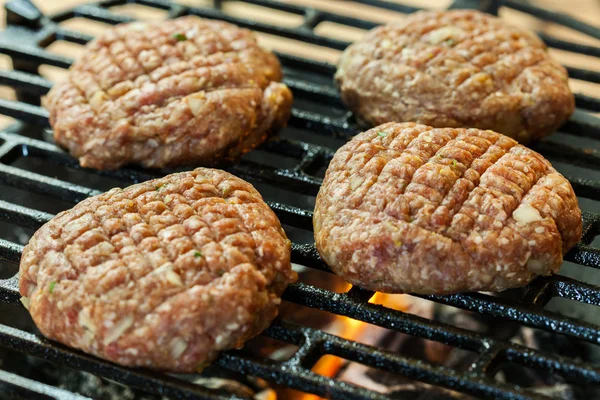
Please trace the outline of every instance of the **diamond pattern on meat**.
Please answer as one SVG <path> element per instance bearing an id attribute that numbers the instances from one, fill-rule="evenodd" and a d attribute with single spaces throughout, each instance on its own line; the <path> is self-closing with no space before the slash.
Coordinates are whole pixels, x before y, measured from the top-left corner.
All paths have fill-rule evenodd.
<path id="1" fill-rule="evenodd" d="M 525 285 L 539 275 L 547 275 L 558 271 L 565 253 L 572 248 L 581 237 L 582 225 L 581 214 L 572 186 L 542 156 L 508 137 L 489 130 L 438 128 L 412 123 L 388 123 L 359 134 L 337 151 L 329 166 L 317 198 L 313 221 L 317 248 L 323 259 L 335 272 L 353 284 L 367 289 L 395 293 L 445 294 L 466 291 L 497 291 Z"/>
<path id="2" fill-rule="evenodd" d="M 56 142 L 65 147 L 79 160 L 82 166 L 100 169 L 115 169 L 126 164 L 139 164 L 146 167 L 162 167 L 196 163 L 215 163 L 224 159 L 235 159 L 263 142 L 268 136 L 286 123 L 290 115 L 292 96 L 287 86 L 278 82 L 283 77 L 279 61 L 272 53 L 260 48 L 252 32 L 224 22 L 205 20 L 192 16 L 166 21 L 123 24 L 111 29 L 87 45 L 86 52 L 70 68 L 67 80 L 54 86 L 45 100 Z"/>
<path id="3" fill-rule="evenodd" d="M 194 171 L 174 174 L 86 199 L 70 210 L 61 213 L 37 231 L 23 251 L 20 268 L 20 291 L 38 328 L 46 337 L 120 364 L 179 372 L 193 372 L 212 360 L 219 351 L 237 347 L 266 328 L 276 315 L 282 292 L 297 277 L 290 264 L 290 244 L 277 218 L 251 184 L 220 170 L 199 168 Z"/>
<path id="4" fill-rule="evenodd" d="M 505 134 L 523 143 L 545 136 L 559 127 L 574 112 L 574 97 L 568 86 L 566 69 L 551 58 L 543 42 L 533 33 L 508 25 L 498 18 L 473 10 L 454 10 L 443 12 L 418 12 L 401 21 L 375 28 L 364 37 L 347 48 L 339 61 L 336 76 L 343 102 L 366 124 L 373 126 L 388 122 L 417 122 L 436 127 L 459 127 L 489 129 Z"/>

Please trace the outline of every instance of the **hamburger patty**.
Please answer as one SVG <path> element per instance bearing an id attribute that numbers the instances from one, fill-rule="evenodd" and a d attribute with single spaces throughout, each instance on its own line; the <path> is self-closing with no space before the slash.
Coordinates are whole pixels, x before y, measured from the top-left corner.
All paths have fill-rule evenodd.
<path id="1" fill-rule="evenodd" d="M 340 88 L 343 102 L 361 119 L 371 126 L 389 122 L 413 121 L 436 127 L 472 127 L 495 130 L 524 143 L 548 135 L 567 120 L 574 110 L 574 98 L 568 86 L 566 70 L 550 57 L 543 42 L 531 32 L 507 25 L 498 18 L 475 11 L 456 11 L 442 12 L 418 12 L 401 21 L 375 28 L 361 40 L 348 47 L 340 59 L 335 79 Z"/>
<path id="2" fill-rule="evenodd" d="M 251 184 L 220 170 L 199 168 L 191 172 L 178 173 L 122 189 L 115 189 L 83 201 L 70 210 L 61 213 L 38 230 L 24 249 L 20 266 L 20 291 L 39 330 L 47 337 L 119 364 L 179 372 L 191 372 L 201 368 L 221 351 L 237 347 L 266 328 L 276 315 L 282 292 L 297 276 L 290 264 L 290 244 L 277 218 Z"/>
<path id="3" fill-rule="evenodd" d="M 282 77 L 280 64 L 273 54 L 260 48 L 252 32 L 230 24 L 190 16 L 168 21 L 123 24 L 115 27 L 88 44 L 86 52 L 70 68 L 67 80 L 54 86 L 45 100 L 56 142 L 65 147 L 79 160 L 82 166 L 100 169 L 114 169 L 129 163 L 140 164 L 146 167 L 161 167 L 197 163 L 213 163 L 222 159 L 234 159 L 257 146 L 271 133 L 286 123 L 290 114 L 292 95 L 287 86 L 278 82 Z"/>
<path id="4" fill-rule="evenodd" d="M 413 123 L 388 123 L 360 134 L 338 150 L 329 166 L 317 198 L 313 221 L 317 248 L 323 259 L 335 272 L 353 284 L 372 290 L 395 293 L 443 294 L 465 291 L 497 291 L 525 285 L 538 275 L 548 275 L 559 270 L 563 256 L 580 239 L 582 228 L 581 214 L 571 184 L 539 154 L 498 133 L 474 129 L 434 128 Z"/>

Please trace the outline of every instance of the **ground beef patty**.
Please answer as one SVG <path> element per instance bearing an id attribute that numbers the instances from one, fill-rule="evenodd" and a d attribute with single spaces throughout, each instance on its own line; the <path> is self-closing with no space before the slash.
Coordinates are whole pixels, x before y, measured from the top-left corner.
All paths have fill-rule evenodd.
<path id="1" fill-rule="evenodd" d="M 88 44 L 86 53 L 70 67 L 67 80 L 55 86 L 45 98 L 56 142 L 65 147 L 79 160 L 82 166 L 100 169 L 113 169 L 129 163 L 141 164 L 146 167 L 161 167 L 195 163 L 213 163 L 224 158 L 233 159 L 257 146 L 272 132 L 286 123 L 290 114 L 292 95 L 287 86 L 278 82 L 282 76 L 280 64 L 273 54 L 260 48 L 252 32 L 230 24 L 189 16 L 173 20 L 119 25 Z"/>
<path id="2" fill-rule="evenodd" d="M 582 227 L 581 215 L 574 192 L 568 181 L 539 154 L 498 133 L 474 129 L 434 128 L 413 123 L 388 123 L 358 135 L 339 150 L 332 159 L 317 198 L 313 222 L 317 249 L 326 263 L 338 274 L 355 285 L 373 290 L 396 293 L 442 294 L 478 290 L 495 291 L 525 285 L 538 275 L 547 275 L 559 270 L 563 256 L 580 239 Z"/>
<path id="3" fill-rule="evenodd" d="M 297 279 L 290 265 L 290 244 L 277 218 L 251 184 L 220 170 L 199 168 L 191 172 L 178 173 L 93 197 L 58 215 L 37 231 L 23 251 L 20 268 L 20 291 L 38 328 L 47 337 L 122 365 L 146 367 L 177 372 L 193 372 L 215 357 L 218 351 L 236 347 L 268 326 L 277 313 L 280 296 L 287 285 Z"/>
<path id="4" fill-rule="evenodd" d="M 561 125 L 574 111 L 574 98 L 568 87 L 566 70 L 550 57 L 543 42 L 532 33 L 505 24 L 500 19 L 475 11 L 456 11 L 442 12 L 418 12 L 402 21 L 375 28 L 363 39 L 350 46 L 341 57 L 336 75 L 344 103 L 370 126 L 389 122 L 414 121 L 437 127 L 471 127 L 496 130 L 523 143 L 547 135 Z"/>

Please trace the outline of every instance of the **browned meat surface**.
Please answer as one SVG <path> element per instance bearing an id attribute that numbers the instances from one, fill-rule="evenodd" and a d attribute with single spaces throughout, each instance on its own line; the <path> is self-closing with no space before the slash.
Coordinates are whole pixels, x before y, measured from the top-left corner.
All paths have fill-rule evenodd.
<path id="1" fill-rule="evenodd" d="M 233 159 L 257 146 L 270 134 L 286 123 L 290 114 L 292 95 L 287 86 L 278 82 L 282 76 L 280 64 L 273 54 L 260 48 L 251 32 L 223 22 L 204 20 L 197 17 L 183 17 L 176 20 L 119 25 L 88 44 L 86 53 L 72 65 L 67 81 L 57 84 L 45 98 L 56 142 L 65 147 L 79 160 L 82 166 L 100 169 L 114 169 L 131 162 L 147 167 L 161 167 L 196 163 L 206 164 L 225 159 Z"/>
<path id="2" fill-rule="evenodd" d="M 372 126 L 388 122 L 414 121 L 436 127 L 471 127 L 496 130 L 523 143 L 549 134 L 566 121 L 574 109 L 574 98 L 568 87 L 566 70 L 550 57 L 543 42 L 532 33 L 507 25 L 499 19 L 476 11 L 449 11 L 445 12 L 419 12 L 402 21 L 373 29 L 366 37 L 350 46 L 344 53 L 339 62 L 336 80 L 341 89 L 342 100 L 361 119 Z"/>
<path id="3" fill-rule="evenodd" d="M 465 291 L 496 291 L 525 285 L 538 275 L 547 275 L 559 270 L 563 256 L 580 239 L 582 227 L 581 215 L 574 192 L 568 181 L 539 154 L 498 133 L 474 129 L 434 128 L 413 123 L 388 123 L 358 135 L 339 150 L 332 159 L 317 198 L 313 222 L 317 249 L 326 263 L 339 275 L 354 284 L 367 289 L 396 293 L 444 294 Z"/>
<path id="4" fill-rule="evenodd" d="M 251 184 L 220 170 L 199 168 L 193 171 L 175 174 L 122 189 L 114 189 L 104 194 L 84 200 L 73 208 L 58 215 L 37 231 L 24 250 L 20 267 L 20 291 L 38 328 L 49 338 L 120 364 L 179 372 L 191 372 L 201 368 L 221 351 L 237 347 L 266 328 L 276 315 L 282 292 L 298 276 L 291 269 L 290 244 L 277 218 Z"/>

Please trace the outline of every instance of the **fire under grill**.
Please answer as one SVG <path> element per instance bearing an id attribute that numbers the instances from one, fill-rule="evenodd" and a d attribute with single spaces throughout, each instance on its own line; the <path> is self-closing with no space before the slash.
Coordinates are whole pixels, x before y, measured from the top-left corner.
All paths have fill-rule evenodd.
<path id="1" fill-rule="evenodd" d="M 549 159 L 571 182 L 585 211 L 583 240 L 566 256 L 568 274 L 539 278 L 523 290 L 514 290 L 500 296 L 482 293 L 470 293 L 447 296 L 427 296 L 417 299 L 473 315 L 497 326 L 519 326 L 569 345 L 533 348 L 506 335 L 462 327 L 455 324 L 371 301 L 375 293 L 356 288 L 339 292 L 303 281 L 288 287 L 283 300 L 293 305 L 316 309 L 450 348 L 466 350 L 474 355 L 468 365 L 453 367 L 424 360 L 384 346 L 362 343 L 284 318 L 274 323 L 262 336 L 294 346 L 294 352 L 284 361 L 251 355 L 243 349 L 225 353 L 203 374 L 256 379 L 274 387 L 285 387 L 334 399 L 369 399 L 414 398 L 375 391 L 356 382 L 321 375 L 312 368 L 326 354 L 383 373 L 392 373 L 414 381 L 451 390 L 448 398 L 462 398 L 459 393 L 478 398 L 517 399 L 548 399 L 552 396 L 496 377 L 500 366 L 507 364 L 555 376 L 582 396 L 600 389 L 600 365 L 591 357 L 600 347 L 600 327 L 585 317 L 597 312 L 591 306 L 600 306 L 600 263 L 600 251 L 596 237 L 600 232 L 600 198 L 600 120 L 592 114 L 600 111 L 600 99 L 577 93 L 577 109 L 569 122 L 556 134 L 531 146 Z M 317 25 L 327 23 L 368 30 L 376 23 L 331 12 L 268 0 L 246 0 L 241 2 L 301 17 L 301 25 L 289 28 L 249 19 L 223 11 L 227 2 L 217 0 L 203 8 L 160 0 L 108 1 L 84 5 L 47 17 L 27 0 L 16 0 L 6 3 L 7 29 L 0 33 L 0 53 L 11 58 L 14 70 L 0 70 L 0 84 L 14 88 L 17 100 L 0 99 L 0 113 L 19 121 L 0 131 L 0 233 L 0 257 L 3 261 L 0 278 L 0 301 L 13 307 L 5 309 L 0 328 L 0 346 L 16 353 L 98 376 L 145 393 L 176 399 L 211 399 L 244 398 L 243 393 L 197 384 L 190 378 L 121 367 L 47 340 L 13 321 L 7 313 L 20 312 L 17 267 L 27 236 L 61 210 L 113 186 L 124 186 L 173 172 L 125 168 L 111 172 L 82 170 L 76 161 L 52 143 L 47 111 L 40 107 L 40 99 L 53 85 L 38 72 L 42 65 L 67 69 L 73 59 L 47 50 L 56 41 L 86 44 L 93 36 L 65 27 L 64 21 L 83 19 L 115 24 L 134 20 L 114 7 L 134 3 L 164 12 L 170 18 L 190 14 L 226 21 L 264 33 L 341 51 L 349 43 L 316 33 Z M 312 244 L 312 207 L 325 169 L 337 146 L 360 131 L 351 115 L 343 107 L 331 80 L 336 67 L 326 62 L 278 53 L 285 70 L 285 83 L 294 91 L 295 101 L 290 124 L 279 136 L 226 169 L 256 185 L 279 217 L 293 241 L 291 262 L 303 266 L 305 275 L 329 273 Z M 46 382 L 5 371 L 4 363 L 0 365 L 0 397 L 23 399 L 80 399 L 88 398 Z M 561 14 L 516 1 L 480 1 L 456 0 L 451 7 L 472 7 L 496 14 L 506 7 L 599 39 L 600 29 Z M 542 33 L 541 37 L 551 48 L 600 58 L 600 47 L 575 43 Z M 419 8 L 378 0 L 356 0 L 362 4 L 392 12 L 411 13 Z M 600 84 L 600 72 L 568 66 L 570 78 Z M 557 299 L 565 299 L 575 307 L 588 305 L 583 313 L 548 307 Z M 575 343 L 584 351 L 574 351 Z"/>

